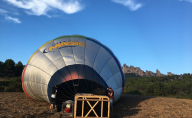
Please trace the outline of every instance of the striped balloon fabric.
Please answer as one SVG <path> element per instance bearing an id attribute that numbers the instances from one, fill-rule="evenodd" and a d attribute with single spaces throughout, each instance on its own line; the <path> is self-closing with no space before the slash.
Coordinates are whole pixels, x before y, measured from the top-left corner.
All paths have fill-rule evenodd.
<path id="1" fill-rule="evenodd" d="M 32 99 L 36 100 L 40 100 L 49 102 L 51 101 L 52 89 L 58 83 L 60 87 L 60 98 L 65 99 L 73 99 L 76 93 L 92 93 L 94 89 L 99 88 L 106 88 L 111 87 L 114 91 L 114 103 L 118 100 L 123 92 L 125 79 L 119 61 L 110 49 L 98 41 L 94 39 L 79 35 L 73 35 L 69 36 L 62 36 L 48 42 L 41 46 L 30 58 L 22 73 L 22 86 L 24 91 L 26 95 Z"/>

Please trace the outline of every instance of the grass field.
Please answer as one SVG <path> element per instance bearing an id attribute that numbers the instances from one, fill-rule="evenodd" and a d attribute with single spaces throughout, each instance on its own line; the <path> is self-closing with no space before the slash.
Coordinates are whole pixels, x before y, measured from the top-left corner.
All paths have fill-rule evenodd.
<path id="1" fill-rule="evenodd" d="M 163 118 L 168 118 L 185 117 L 187 118 L 192 117 L 192 100 L 186 99 L 169 98 L 163 97 L 155 97 L 143 96 L 137 95 L 123 94 L 117 103 L 114 104 L 114 112 L 111 116 L 111 118 L 150 118 L 154 117 Z M 46 102 L 36 101 L 32 100 L 26 96 L 23 92 L 0 92 L 0 118 L 52 118 L 56 118 L 60 116 L 60 112 L 52 113 L 49 110 L 49 106 L 50 104 Z"/>

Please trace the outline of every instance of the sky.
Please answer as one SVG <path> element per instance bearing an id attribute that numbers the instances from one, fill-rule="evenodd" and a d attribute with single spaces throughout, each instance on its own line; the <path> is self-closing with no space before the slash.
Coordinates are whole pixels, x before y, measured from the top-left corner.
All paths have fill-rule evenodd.
<path id="1" fill-rule="evenodd" d="M 5 62 L 6 59 L 12 59 L 16 62 L 21 61 L 25 66 L 31 55 L 40 47 L 45 43 L 60 36 L 67 35 L 72 35 L 76 34 L 94 38 L 111 49 L 120 61 L 121 65 L 125 64 L 128 66 L 140 67 L 144 71 L 148 70 L 155 73 L 157 68 L 162 74 L 167 74 L 167 72 L 171 72 L 175 74 L 192 73 L 192 0 L 0 0 L 0 61 Z"/>

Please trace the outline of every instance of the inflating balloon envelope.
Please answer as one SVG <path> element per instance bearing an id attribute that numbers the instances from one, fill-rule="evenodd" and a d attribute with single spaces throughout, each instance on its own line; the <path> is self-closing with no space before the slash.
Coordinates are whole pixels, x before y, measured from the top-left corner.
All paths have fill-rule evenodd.
<path id="1" fill-rule="evenodd" d="M 22 73 L 22 86 L 24 91 L 26 95 L 32 99 L 45 101 L 50 102 L 51 98 L 52 91 L 52 87 L 56 85 L 56 84 L 60 84 L 61 91 L 62 91 L 60 95 L 62 99 L 73 99 L 76 93 L 92 93 L 93 90 L 97 88 L 103 88 L 112 87 L 114 91 L 114 102 L 116 102 L 120 97 L 123 91 L 124 87 L 124 75 L 121 68 L 119 61 L 110 49 L 98 41 L 94 39 L 83 36 L 77 35 L 72 35 L 70 36 L 62 36 L 48 42 L 41 46 L 30 58 Z"/>

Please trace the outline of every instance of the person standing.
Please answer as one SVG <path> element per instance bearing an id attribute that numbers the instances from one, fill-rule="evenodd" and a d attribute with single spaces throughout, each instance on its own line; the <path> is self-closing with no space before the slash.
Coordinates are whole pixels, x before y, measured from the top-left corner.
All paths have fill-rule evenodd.
<path id="1" fill-rule="evenodd" d="M 54 106 L 55 108 L 56 103 L 56 99 L 57 91 L 59 84 L 55 85 L 57 86 L 52 87 L 52 93 L 51 98 L 51 102 L 50 109 L 52 113 Z"/>
<path id="2" fill-rule="evenodd" d="M 108 95 L 109 93 L 110 102 L 111 110 L 113 114 L 113 105 L 114 93 L 113 89 L 110 87 L 106 89 L 109 90 Z"/>

